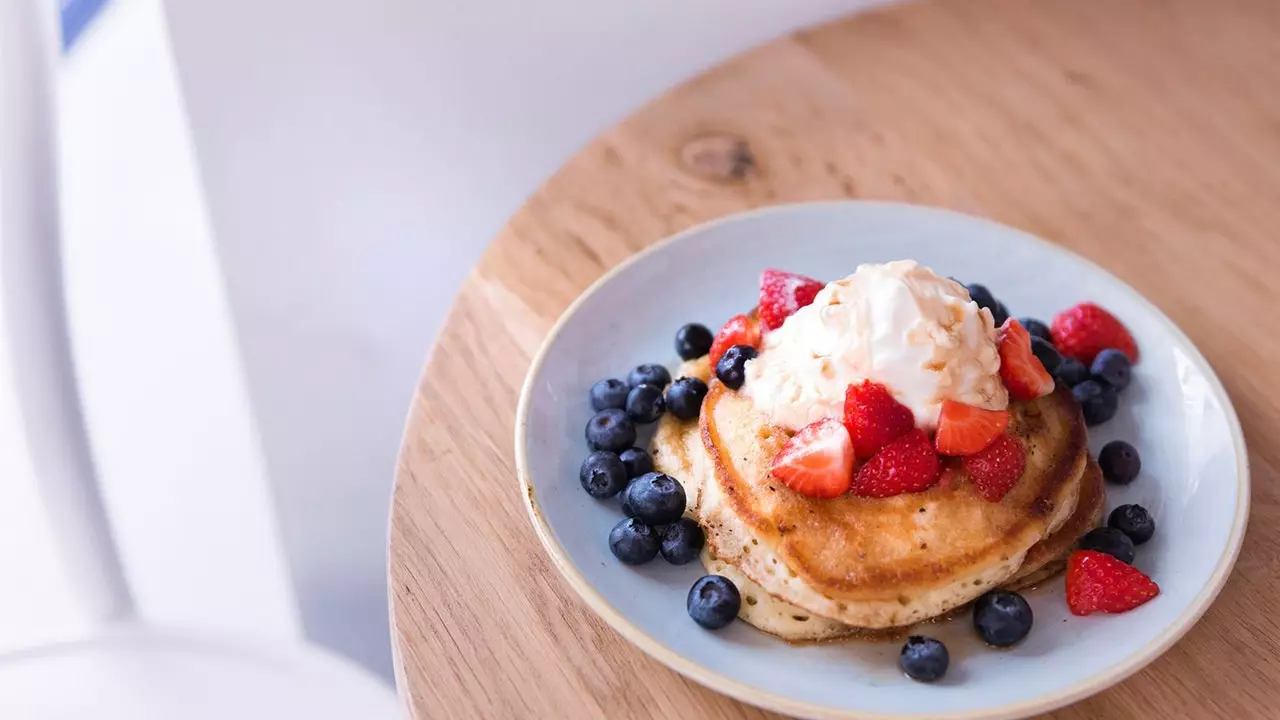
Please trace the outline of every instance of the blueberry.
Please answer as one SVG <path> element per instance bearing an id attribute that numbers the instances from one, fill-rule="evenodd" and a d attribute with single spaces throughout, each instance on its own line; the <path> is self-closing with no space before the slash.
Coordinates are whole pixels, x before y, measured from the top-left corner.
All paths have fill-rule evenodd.
<path id="1" fill-rule="evenodd" d="M 1073 387 L 1072 391 L 1075 398 L 1080 404 L 1085 421 L 1088 426 L 1093 426 L 1108 421 L 1116 414 L 1118 407 L 1118 392 L 1106 382 L 1102 382 L 1091 378 Z"/>
<path id="2" fill-rule="evenodd" d="M 1132 445 L 1123 441 L 1117 440 L 1111 442 L 1104 446 L 1098 456 L 1098 461 L 1105 479 L 1109 482 L 1121 485 L 1126 485 L 1132 482 L 1140 472 L 1141 462 L 1138 452 Z"/>
<path id="3" fill-rule="evenodd" d="M 1123 390 L 1131 383 L 1131 363 L 1128 358 L 1123 352 L 1113 349 L 1104 349 L 1096 356 L 1090 368 L 1092 375 L 1105 381 L 1117 390 Z"/>
<path id="4" fill-rule="evenodd" d="M 944 644 L 935 639 L 917 635 L 909 636 L 902 648 L 899 659 L 899 665 L 907 676 L 917 681 L 932 682 L 942 678 L 946 673 L 949 663 L 949 654 Z"/>
<path id="5" fill-rule="evenodd" d="M 1123 532 L 1113 527 L 1103 527 L 1092 530 L 1084 535 L 1079 542 L 1079 548 L 1083 550 L 1092 550 L 1108 554 L 1125 563 L 1131 564 L 1135 556 L 1135 549 L 1134 542 Z"/>
<path id="6" fill-rule="evenodd" d="M 745 363 L 749 360 L 755 358 L 758 354 L 756 349 L 748 345 L 738 345 L 727 349 L 715 366 L 715 372 L 718 379 L 726 386 L 733 390 L 739 389 L 745 381 Z"/>
<path id="7" fill-rule="evenodd" d="M 1054 374 L 1056 379 L 1064 384 L 1069 388 L 1073 388 L 1083 382 L 1090 378 L 1089 371 L 1079 360 L 1071 357 L 1063 357 L 1059 366 Z"/>
<path id="8" fill-rule="evenodd" d="M 654 465 L 651 457 L 647 451 L 638 447 L 633 447 L 619 453 L 619 457 L 625 468 L 627 478 L 634 478 L 654 470 Z"/>
<path id="9" fill-rule="evenodd" d="M 1031 342 L 1031 348 L 1034 355 L 1039 359 L 1045 370 L 1051 374 L 1056 373 L 1062 362 L 1062 358 L 1054 347 L 1050 342 L 1038 337 L 1032 337 Z"/>
<path id="10" fill-rule="evenodd" d="M 698 418 L 701 405 L 708 391 L 707 385 L 701 379 L 690 377 L 682 377 L 675 380 L 667 391 L 666 401 L 667 409 L 680 419 L 689 420 Z"/>
<path id="11" fill-rule="evenodd" d="M 1052 342 L 1051 332 L 1048 326 L 1039 320 L 1032 318 L 1022 318 L 1018 321 L 1028 332 L 1031 336 L 1040 338 L 1048 342 Z"/>
<path id="12" fill-rule="evenodd" d="M 1003 303 L 997 300 L 991 310 L 993 321 L 996 327 L 1001 327 L 1008 320 L 1010 315 L 1007 309 Z"/>
<path id="13" fill-rule="evenodd" d="M 638 518 L 652 525 L 662 525 L 674 522 L 682 516 L 686 506 L 686 494 L 680 482 L 666 474 L 651 472 L 643 475 L 633 481 L 627 488 L 625 500 L 628 509 Z"/>
<path id="14" fill-rule="evenodd" d="M 586 427 L 585 433 L 588 444 L 592 450 L 607 450 L 613 452 L 620 452 L 632 446 L 636 439 L 636 431 L 633 423 L 621 409 L 607 409 L 599 412 L 591 418 Z"/>
<path id="15" fill-rule="evenodd" d="M 704 628 L 715 630 L 730 624 L 736 618 L 741 606 L 741 596 L 735 585 L 725 577 L 717 575 L 707 575 L 696 581 L 689 592 L 687 600 L 687 610 L 692 619 Z"/>
<path id="16" fill-rule="evenodd" d="M 975 603 L 973 613 L 973 624 L 978 633 L 987 644 L 997 647 L 1007 647 L 1020 641 L 1030 632 L 1033 622 L 1033 615 L 1031 607 L 1021 595 L 1015 592 L 1004 590 L 993 590 L 982 595 Z"/>
<path id="17" fill-rule="evenodd" d="M 972 300 L 981 308 L 987 308 L 993 312 L 997 301 L 990 291 L 983 285 L 975 283 L 966 286 Z"/>
<path id="18" fill-rule="evenodd" d="M 685 325 L 678 330 L 675 339 L 676 351 L 683 360 L 692 360 L 708 354 L 715 338 L 711 331 L 705 326 L 695 323 Z"/>
<path id="19" fill-rule="evenodd" d="M 698 557 L 705 541 L 705 535 L 698 523 L 690 518 L 684 517 L 666 526 L 661 532 L 661 554 L 670 564 L 679 565 L 689 563 Z"/>
<path id="20" fill-rule="evenodd" d="M 630 371 L 627 378 L 628 385 L 633 388 L 643 384 L 651 384 L 661 389 L 671 382 L 670 372 L 663 366 L 658 364 L 643 364 Z"/>
<path id="21" fill-rule="evenodd" d="M 1138 504 L 1129 504 L 1117 507 L 1110 515 L 1108 521 L 1108 526 L 1119 530 L 1129 537 L 1135 545 L 1141 545 L 1151 539 L 1155 531 L 1155 522 L 1147 510 Z"/>
<path id="22" fill-rule="evenodd" d="M 628 517 L 634 517 L 636 514 L 630 503 L 630 492 L 636 485 L 642 476 L 634 478 L 624 487 L 620 494 L 620 508 L 624 515 Z"/>
<path id="23" fill-rule="evenodd" d="M 608 409 L 624 409 L 629 387 L 626 383 L 619 379 L 609 378 L 611 379 L 600 380 L 591 387 L 589 395 L 592 408 L 597 411 Z"/>
<path id="24" fill-rule="evenodd" d="M 666 404 L 661 388 L 655 385 L 645 383 L 633 387 L 628 395 L 626 403 L 626 413 L 629 418 L 636 423 L 643 424 L 654 423 L 665 412 Z"/>
<path id="25" fill-rule="evenodd" d="M 589 454 L 583 462 L 580 469 L 580 482 L 584 490 L 594 498 L 609 498 L 618 494 L 627 485 L 627 475 L 625 466 L 616 453 L 605 451 L 596 451 Z"/>
<path id="26" fill-rule="evenodd" d="M 613 527 L 609 535 L 609 546 L 614 555 L 622 562 L 629 565 L 640 565 L 648 562 L 656 557 L 660 548 L 660 541 L 658 532 L 648 525 L 636 518 L 629 518 L 623 520 Z"/>

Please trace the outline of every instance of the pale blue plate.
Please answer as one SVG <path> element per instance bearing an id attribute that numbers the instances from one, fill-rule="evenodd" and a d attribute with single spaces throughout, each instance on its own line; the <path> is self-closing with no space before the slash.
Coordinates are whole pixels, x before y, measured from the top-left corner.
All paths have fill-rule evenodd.
<path id="1" fill-rule="evenodd" d="M 1100 691 L 1142 668 L 1178 640 L 1197 620 L 1219 592 L 1236 558 L 1247 522 L 1249 491 L 1248 463 L 1238 419 L 1222 386 L 1198 350 L 1158 309 L 1109 273 L 1064 249 L 993 222 L 946 211 L 888 203 L 840 202 L 775 207 L 732 217 L 688 230 L 632 258 L 608 273 L 580 297 L 553 328 L 529 372 L 517 413 L 515 446 L 519 473 L 535 529 L 564 577 L 593 610 L 644 651 L 691 679 L 747 702 L 799 716 L 829 718 L 1010 718 L 1042 713 Z M 1060 578 L 1029 594 L 1036 622 L 1028 639 L 1009 651 L 989 651 L 974 637 L 967 617 L 928 630 L 948 644 L 953 661 L 946 680 L 933 686 L 910 682 L 895 669 L 898 644 L 854 643 L 791 647 L 738 622 L 719 632 L 702 631 L 685 613 L 687 588 L 703 573 L 698 563 L 676 568 L 660 560 L 635 569 L 615 561 L 607 546 L 607 532 L 622 517 L 615 500 L 597 501 L 583 493 L 576 476 L 586 450 L 582 430 L 591 415 L 586 391 L 599 378 L 622 376 L 640 362 L 676 363 L 673 334 L 684 322 L 699 321 L 713 328 L 754 305 L 760 270 L 771 266 L 830 280 L 849 274 L 859 263 L 911 258 L 965 282 L 984 282 L 1016 315 L 1047 319 L 1060 309 L 1088 299 L 1107 307 L 1129 326 L 1143 353 L 1117 417 L 1089 433 L 1093 452 L 1115 437 L 1131 441 L 1142 453 L 1143 473 L 1130 487 L 1109 490 L 1108 506 L 1140 501 L 1157 517 L 1158 535 L 1139 549 L 1135 564 L 1161 584 L 1161 596 L 1126 615 L 1076 618 L 1065 608 Z"/>

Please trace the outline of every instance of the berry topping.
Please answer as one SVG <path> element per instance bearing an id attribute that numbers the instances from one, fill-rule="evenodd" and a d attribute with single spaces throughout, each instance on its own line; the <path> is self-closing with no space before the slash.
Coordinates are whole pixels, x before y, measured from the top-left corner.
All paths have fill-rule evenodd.
<path id="1" fill-rule="evenodd" d="M 1126 485 L 1132 482 L 1140 472 L 1141 462 L 1138 452 L 1132 445 L 1124 441 L 1117 440 L 1110 442 L 1104 446 L 1098 456 L 1098 463 L 1106 480 L 1112 484 Z"/>
<path id="2" fill-rule="evenodd" d="M 605 451 L 594 451 L 586 457 L 580 468 L 580 482 L 584 490 L 594 498 L 608 498 L 616 495 L 627 485 L 627 475 L 625 466 L 616 453 Z"/>
<path id="3" fill-rule="evenodd" d="M 687 598 L 687 610 L 691 618 L 704 628 L 715 630 L 730 624 L 736 617 L 741 607 L 741 596 L 735 585 L 725 577 L 717 575 L 707 575 L 696 581 L 692 587 Z"/>
<path id="4" fill-rule="evenodd" d="M 697 419 L 703 401 L 708 392 L 708 387 L 701 379 L 690 377 L 682 377 L 675 380 L 667 391 L 666 402 L 667 409 L 678 418 L 685 420 Z"/>
<path id="5" fill-rule="evenodd" d="M 848 490 L 852 482 L 854 461 L 853 444 L 845 425 L 835 418 L 827 418 L 805 427 L 790 439 L 773 459 L 772 474 L 784 484 L 799 494 L 817 498 L 834 498 Z"/>
<path id="6" fill-rule="evenodd" d="M 643 383 L 632 388 L 628 395 L 625 408 L 627 416 L 635 423 L 644 424 L 656 422 L 666 409 L 666 405 L 662 389 L 656 385 Z"/>
<path id="7" fill-rule="evenodd" d="M 1071 553 L 1066 573 L 1066 597 L 1068 606 L 1073 615 L 1084 616 L 1099 612 L 1106 613 L 1124 613 L 1147 602 L 1159 594 L 1159 586 L 1139 570 L 1107 554 L 1095 551 L 1079 550 Z"/>
<path id="8" fill-rule="evenodd" d="M 628 565 L 640 565 L 648 562 L 658 555 L 660 544 L 659 535 L 652 527 L 636 518 L 627 518 L 616 524 L 609 534 L 609 545 L 612 552 L 619 560 Z"/>
<path id="9" fill-rule="evenodd" d="M 1020 318 L 1019 321 L 1033 338 L 1037 337 L 1052 343 L 1052 338 L 1050 328 L 1044 323 L 1039 320 L 1027 317 L 1029 318 Z"/>
<path id="10" fill-rule="evenodd" d="M 1139 359 L 1138 349 L 1131 335 L 1121 322 L 1104 309 L 1092 303 L 1082 303 L 1059 313 L 1052 321 L 1051 330 L 1053 342 L 1062 355 L 1076 358 L 1086 365 L 1090 365 L 1102 350 L 1112 348 L 1120 350 L 1135 364 Z"/>
<path id="11" fill-rule="evenodd" d="M 1141 545 L 1151 539 L 1155 531 L 1155 521 L 1147 510 L 1139 504 L 1129 504 L 1120 506 L 1113 510 L 1108 519 L 1108 526 L 1119 530 L 1129 537 L 1135 545 Z"/>
<path id="12" fill-rule="evenodd" d="M 949 654 L 944 644 L 934 638 L 914 635 L 908 638 L 901 650 L 899 658 L 899 666 L 907 676 L 920 682 L 933 682 L 945 676 L 949 663 Z"/>
<path id="13" fill-rule="evenodd" d="M 1031 336 L 1031 348 L 1033 353 L 1048 373 L 1054 374 L 1061 365 L 1062 358 L 1050 341 L 1035 336 Z"/>
<path id="14" fill-rule="evenodd" d="M 940 462 L 933 445 L 922 429 L 912 430 L 886 445 L 860 468 L 855 475 L 851 490 L 854 495 L 880 498 L 923 491 L 931 487 L 937 482 L 940 472 Z"/>
<path id="15" fill-rule="evenodd" d="M 605 450 L 617 453 L 631 447 L 636 439 L 635 426 L 623 411 L 618 409 L 607 409 L 599 412 L 590 419 L 585 429 L 586 439 L 592 450 Z"/>
<path id="16" fill-rule="evenodd" d="M 767 330 L 772 330 L 781 326 L 785 319 L 801 308 L 811 304 L 817 294 L 825 286 L 821 282 L 805 276 L 767 268 L 763 273 L 761 278 L 758 311 L 761 324 Z"/>
<path id="17" fill-rule="evenodd" d="M 598 381 L 590 389 L 590 402 L 593 410 L 598 411 L 609 409 L 620 409 L 624 408 L 629 388 L 627 384 L 621 380 L 612 378 Z"/>
<path id="18" fill-rule="evenodd" d="M 1115 388 L 1104 381 L 1089 379 L 1072 388 L 1073 395 L 1081 407 L 1082 413 L 1087 425 L 1092 426 L 1100 424 L 1109 420 L 1115 415 L 1118 409 L 1118 393 Z"/>
<path id="19" fill-rule="evenodd" d="M 1104 527 L 1092 530 L 1084 535 L 1078 542 L 1079 549 L 1101 552 L 1116 558 L 1122 562 L 1131 564 L 1135 557 L 1135 547 L 1133 541 L 1121 531 L 1111 527 Z"/>
<path id="20" fill-rule="evenodd" d="M 724 354 L 731 347 L 742 345 L 754 348 L 758 347 L 761 341 L 761 333 L 759 324 L 757 320 L 747 315 L 737 315 L 730 319 L 720 330 L 716 336 L 709 352 L 709 360 L 712 367 L 716 367 Z"/>
<path id="21" fill-rule="evenodd" d="M 1124 389 L 1131 383 L 1131 371 L 1132 365 L 1128 357 L 1119 350 L 1109 348 L 1101 351 L 1095 358 L 1090 367 L 1090 371 L 1093 376 L 1106 382 L 1119 391 Z"/>
<path id="22" fill-rule="evenodd" d="M 945 455 L 972 455 L 982 450 L 1004 432 L 1009 423 L 1010 415 L 1007 410 L 987 410 L 946 399 L 942 404 L 936 436 L 936 446 L 939 452 Z"/>
<path id="23" fill-rule="evenodd" d="M 999 373 L 1011 397 L 1016 400 L 1029 401 L 1049 394 L 1054 388 L 1054 380 L 1041 362 L 1032 351 L 1030 335 L 1016 319 L 1010 319 L 1001 326 L 998 348 L 1000 363 Z"/>
<path id="24" fill-rule="evenodd" d="M 1064 357 L 1054 373 L 1055 380 L 1064 384 L 1068 387 L 1072 388 L 1090 378 L 1089 370 L 1084 364 L 1072 357 Z"/>
<path id="25" fill-rule="evenodd" d="M 726 386 L 733 390 L 739 390 L 745 382 L 745 365 L 747 361 L 757 356 L 757 351 L 754 347 L 747 345 L 736 345 L 726 350 L 715 366 L 716 377 Z"/>
<path id="26" fill-rule="evenodd" d="M 627 487 L 624 500 L 627 506 L 624 510 L 650 525 L 662 525 L 677 521 L 682 515 L 686 506 L 686 494 L 681 483 L 668 475 L 654 472 L 650 472 L 637 478 Z"/>
<path id="27" fill-rule="evenodd" d="M 694 322 L 683 326 L 678 330 L 675 339 L 675 347 L 679 356 L 684 360 L 691 360 L 701 357 L 709 352 L 714 339 L 712 333 L 706 326 Z"/>
<path id="28" fill-rule="evenodd" d="M 965 471 L 970 475 L 978 492 L 985 499 L 991 502 L 999 502 L 1016 483 L 1020 479 L 1025 468 L 1025 453 L 1022 443 L 1015 437 L 1006 434 L 999 437 L 979 453 L 966 457 L 963 462 Z"/>
<path id="29" fill-rule="evenodd" d="M 1021 595 L 1015 592 L 997 589 L 986 593 L 976 600 L 973 611 L 973 623 L 976 630 L 987 644 L 997 647 L 1007 647 L 1020 641 L 1029 633 L 1033 623 L 1033 615 L 1031 607 Z"/>
<path id="30" fill-rule="evenodd" d="M 849 386 L 846 391 L 844 410 L 844 421 L 853 440 L 856 456 L 861 459 L 870 457 L 890 442 L 900 437 L 915 427 L 915 419 L 910 409 L 895 400 L 885 385 L 864 380 L 861 384 Z"/>
<path id="31" fill-rule="evenodd" d="M 633 447 L 619 453 L 619 457 L 625 468 L 627 478 L 634 478 L 654 470 L 654 465 L 650 454 L 644 449 L 637 447 Z"/>
<path id="32" fill-rule="evenodd" d="M 671 382 L 670 372 L 663 365 L 650 363 L 638 366 L 629 372 L 627 379 L 628 385 L 633 389 L 643 384 L 649 384 L 661 389 Z"/>
<path id="33" fill-rule="evenodd" d="M 998 301 L 986 286 L 977 283 L 973 283 L 966 286 L 971 299 L 981 308 L 985 308 L 994 313 Z M 1000 323 L 996 323 L 996 327 L 999 327 Z"/>
<path id="34" fill-rule="evenodd" d="M 993 324 L 996 328 L 1001 326 L 1011 317 L 1006 307 L 1001 301 L 997 300 L 994 306 L 990 310 L 993 320 Z"/>
<path id="35" fill-rule="evenodd" d="M 661 531 L 661 554 L 670 564 L 679 565 L 688 563 L 697 558 L 705 542 L 705 534 L 697 522 L 687 517 L 683 517 L 667 526 Z"/>

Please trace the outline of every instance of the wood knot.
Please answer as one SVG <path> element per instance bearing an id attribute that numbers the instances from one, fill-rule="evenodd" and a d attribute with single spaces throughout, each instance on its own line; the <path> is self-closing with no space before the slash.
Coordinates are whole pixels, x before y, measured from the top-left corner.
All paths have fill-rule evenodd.
<path id="1" fill-rule="evenodd" d="M 707 133 L 695 137 L 687 142 L 680 150 L 680 163 L 688 171 L 703 178 L 719 182 L 736 182 L 744 179 L 757 168 L 757 163 L 746 139 L 722 133 Z"/>

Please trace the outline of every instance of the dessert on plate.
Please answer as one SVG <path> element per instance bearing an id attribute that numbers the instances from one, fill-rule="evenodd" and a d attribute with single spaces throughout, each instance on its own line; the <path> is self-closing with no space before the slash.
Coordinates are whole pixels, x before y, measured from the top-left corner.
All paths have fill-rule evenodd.
<path id="1" fill-rule="evenodd" d="M 673 564 L 700 560 L 709 572 L 690 592 L 686 605 L 695 622 L 714 630 L 738 617 L 762 631 L 789 641 L 812 641 L 891 633 L 973 606 L 974 629 L 992 646 L 1015 644 L 1032 629 L 1031 609 L 1019 592 L 1067 571 L 1067 600 L 1076 614 L 1127 611 L 1153 598 L 1159 588 L 1128 564 L 1154 522 L 1138 505 L 1118 508 L 1100 529 L 1106 499 L 1105 480 L 1129 483 L 1137 473 L 1137 451 L 1122 441 L 1104 448 L 1101 465 L 1088 452 L 1086 428 L 1113 416 L 1139 352 L 1127 330 L 1105 310 L 1087 303 L 1063 311 L 1051 325 L 1015 318 L 981 285 L 966 286 L 909 260 L 859 266 L 853 274 L 830 283 L 770 269 L 763 273 L 757 307 L 731 319 L 716 334 L 696 323 L 680 328 L 675 345 L 684 362 L 673 377 L 662 365 L 640 365 L 624 380 L 604 380 L 591 389 L 594 416 L 585 431 L 592 450 L 579 476 L 585 490 L 598 498 L 620 495 L 625 518 L 609 536 L 614 555 L 627 564 L 641 564 L 661 554 Z M 941 676 L 948 664 L 945 647 L 930 638 L 912 637 L 903 648 L 901 666 L 908 675 L 925 682 Z M 635 426 L 656 423 L 646 453 Z"/>

